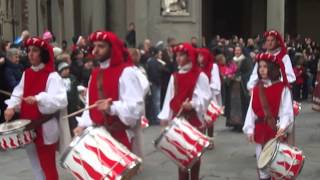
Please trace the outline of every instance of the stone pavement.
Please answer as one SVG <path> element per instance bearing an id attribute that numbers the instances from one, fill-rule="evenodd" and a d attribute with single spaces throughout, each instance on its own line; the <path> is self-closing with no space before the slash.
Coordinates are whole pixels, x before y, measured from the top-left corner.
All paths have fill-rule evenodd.
<path id="1" fill-rule="evenodd" d="M 255 150 L 254 145 L 248 143 L 244 135 L 240 133 L 233 132 L 224 126 L 225 122 L 225 118 L 221 118 L 217 121 L 215 136 L 215 150 L 206 152 L 202 159 L 201 173 L 200 174 L 202 180 L 256 180 L 255 160 L 254 156 Z M 318 154 L 320 151 L 320 114 L 311 110 L 311 105 L 304 102 L 301 115 L 296 120 L 296 141 L 298 146 L 304 151 L 306 158 L 305 165 L 298 180 L 315 180 L 320 178 L 320 157 Z M 156 151 L 152 143 L 154 139 L 159 136 L 160 127 L 151 127 L 144 130 L 145 145 L 144 148 L 145 155 L 144 166 L 144 171 L 134 178 L 134 180 L 177 180 L 177 167 L 168 159 L 162 154 Z M 0 152 L 0 180 L 32 180 L 33 177 L 29 163 L 24 150 L 17 150 L 8 152 Z M 66 170 L 59 169 L 60 177 L 61 180 L 71 180 L 73 179 Z"/>

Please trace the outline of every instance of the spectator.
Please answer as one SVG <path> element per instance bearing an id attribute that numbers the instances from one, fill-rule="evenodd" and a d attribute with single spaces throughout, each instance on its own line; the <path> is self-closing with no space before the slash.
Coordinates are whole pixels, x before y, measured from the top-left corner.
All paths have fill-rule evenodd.
<path id="1" fill-rule="evenodd" d="M 68 105 L 67 110 L 68 108 L 68 114 L 70 114 L 80 109 L 80 105 L 81 107 L 78 91 L 77 89 L 78 83 L 75 77 L 71 74 L 70 73 L 70 66 L 68 63 L 64 62 L 60 62 L 58 65 L 58 72 L 62 79 L 65 87 L 67 91 Z M 74 116 L 69 118 L 69 123 L 70 131 L 73 132 L 72 130 L 76 127 L 77 127 L 77 122 Z"/>
<path id="2" fill-rule="evenodd" d="M 15 48 L 10 48 L 7 52 L 7 56 L 6 54 L 7 59 L 5 69 L 5 75 L 4 75 L 6 82 L 7 88 L 11 93 L 14 88 L 20 81 L 23 71 L 23 67 L 20 63 L 19 65 L 20 54 L 20 50 L 19 50 Z"/>
<path id="3" fill-rule="evenodd" d="M 161 107 L 160 108 L 161 88 L 161 77 L 162 71 L 166 63 L 162 60 L 162 52 L 159 50 L 155 48 L 151 48 L 150 51 L 152 56 L 149 58 L 146 65 L 147 75 L 151 85 L 151 106 L 150 113 L 148 119 L 150 119 L 153 125 L 154 124 L 159 124 L 159 120 L 157 117 L 160 111 Z"/>
<path id="4" fill-rule="evenodd" d="M 83 69 L 84 67 L 84 55 L 82 51 L 78 49 L 74 49 L 76 50 L 72 51 L 71 58 L 71 64 L 70 68 L 71 74 L 72 74 L 77 78 L 78 82 L 81 82 Z"/>
<path id="5" fill-rule="evenodd" d="M 131 48 L 135 48 L 136 46 L 136 36 L 135 25 L 132 21 L 129 25 L 129 28 L 127 33 L 126 38 L 125 37 L 127 47 Z"/>

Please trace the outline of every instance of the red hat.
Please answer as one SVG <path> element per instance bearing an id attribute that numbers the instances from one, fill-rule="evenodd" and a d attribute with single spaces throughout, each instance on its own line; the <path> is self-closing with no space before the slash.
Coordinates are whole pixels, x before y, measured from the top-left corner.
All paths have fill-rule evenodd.
<path id="1" fill-rule="evenodd" d="M 280 69 L 283 79 L 284 84 L 287 85 L 288 85 L 288 82 L 285 70 L 285 67 L 283 62 L 282 59 L 278 58 L 278 57 L 273 55 L 269 53 L 260 53 L 255 56 L 256 61 L 258 61 L 258 62 L 262 60 L 269 62 L 275 63 L 279 65 Z"/>
<path id="2" fill-rule="evenodd" d="M 121 64 L 121 63 L 130 61 L 130 58 L 128 58 L 126 49 L 123 42 L 113 33 L 108 31 L 96 31 L 89 36 L 89 41 L 91 42 L 100 41 L 104 41 L 110 44 L 111 46 L 111 57 L 110 66 Z"/>
<path id="3" fill-rule="evenodd" d="M 49 59 L 50 58 L 47 64 L 45 64 L 45 70 L 52 72 L 54 71 L 54 58 L 53 47 L 44 40 L 38 37 L 31 37 L 33 38 L 29 38 L 24 41 L 24 45 L 27 47 L 31 46 L 35 46 L 47 51 L 48 51 L 49 55 Z"/>
<path id="4" fill-rule="evenodd" d="M 179 52 L 183 52 L 187 54 L 190 59 L 192 63 L 193 68 L 195 68 L 197 64 L 197 50 L 189 43 L 182 43 L 174 47 L 173 52 L 175 53 Z"/>
<path id="5" fill-rule="evenodd" d="M 198 55 L 199 55 L 201 54 L 204 58 L 204 64 L 213 63 L 214 61 L 214 57 L 210 51 L 208 50 L 210 49 L 204 48 L 198 48 L 197 51 L 198 51 Z"/>
<path id="6" fill-rule="evenodd" d="M 278 42 L 281 48 L 281 50 L 279 54 L 276 56 L 280 57 L 281 60 L 286 53 L 287 55 L 287 49 L 284 41 L 281 35 L 278 31 L 274 30 L 270 30 L 264 33 L 264 37 L 267 38 L 269 36 L 274 36 Z"/>

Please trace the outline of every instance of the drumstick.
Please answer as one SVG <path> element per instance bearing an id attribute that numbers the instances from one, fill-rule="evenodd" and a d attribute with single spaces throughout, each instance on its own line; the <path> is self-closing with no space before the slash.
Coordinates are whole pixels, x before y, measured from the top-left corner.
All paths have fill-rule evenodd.
<path id="1" fill-rule="evenodd" d="M 87 107 L 74 112 L 70 114 L 63 117 L 63 119 L 68 119 L 66 118 L 72 117 L 78 114 L 87 110 L 89 110 L 93 108 L 97 107 L 97 104 L 93 104 Z"/>
<path id="2" fill-rule="evenodd" d="M 10 96 L 18 98 L 23 99 L 22 97 L 14 95 L 11 93 L 7 91 L 1 90 L 0 88 L 0 93 L 6 95 L 10 97 Z"/>
<path id="3" fill-rule="evenodd" d="M 183 110 L 183 107 L 182 104 L 176 116 L 179 117 L 181 114 Z M 190 101 L 189 100 L 189 98 L 187 98 L 183 103 Z"/>

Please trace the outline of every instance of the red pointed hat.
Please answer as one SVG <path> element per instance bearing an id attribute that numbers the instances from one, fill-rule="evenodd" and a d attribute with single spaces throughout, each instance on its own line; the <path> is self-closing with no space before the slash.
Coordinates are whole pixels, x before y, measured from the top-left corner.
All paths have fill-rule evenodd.
<path id="1" fill-rule="evenodd" d="M 284 41 L 281 35 L 278 31 L 274 30 L 268 30 L 270 31 L 266 31 L 264 34 L 264 37 L 267 38 L 269 36 L 274 36 L 278 42 L 281 48 L 281 50 L 279 54 L 277 56 L 281 57 L 280 58 L 281 60 L 286 53 L 287 55 L 287 49 Z"/>
<path id="2" fill-rule="evenodd" d="M 201 55 L 204 57 L 204 63 L 205 65 L 209 63 L 214 63 L 214 58 L 212 54 L 209 50 L 210 49 L 204 48 L 198 48 L 197 51 L 198 51 L 198 55 L 202 54 Z"/>
<path id="3" fill-rule="evenodd" d="M 48 43 L 44 40 L 38 37 L 33 37 L 29 38 L 24 41 L 24 45 L 27 47 L 31 46 L 35 46 L 47 51 L 48 51 L 49 55 L 49 59 L 50 58 L 47 64 L 45 64 L 45 70 L 48 71 L 53 72 L 55 70 L 54 67 L 54 58 L 53 47 Z"/>
<path id="4" fill-rule="evenodd" d="M 279 65 L 280 69 L 284 84 L 286 85 L 290 85 L 288 83 L 287 76 L 285 71 L 285 67 L 283 62 L 282 59 L 278 58 L 278 57 L 273 55 L 269 53 L 260 53 L 255 56 L 256 61 L 258 61 L 258 62 L 262 60 L 269 62 L 275 63 Z"/>
<path id="5" fill-rule="evenodd" d="M 173 51 L 174 53 L 181 52 L 186 53 L 190 59 L 192 63 L 193 68 L 195 68 L 197 64 L 197 56 L 198 54 L 196 49 L 189 43 L 182 43 L 174 47 Z"/>
<path id="6" fill-rule="evenodd" d="M 123 42 L 117 37 L 117 35 L 111 32 L 107 31 L 96 31 L 89 36 L 89 41 L 91 42 L 100 41 L 104 41 L 110 44 L 111 46 L 111 57 L 110 66 L 112 66 L 120 64 L 124 62 L 129 63 L 128 61 L 130 61 L 130 58 L 126 57 L 126 49 Z"/>

